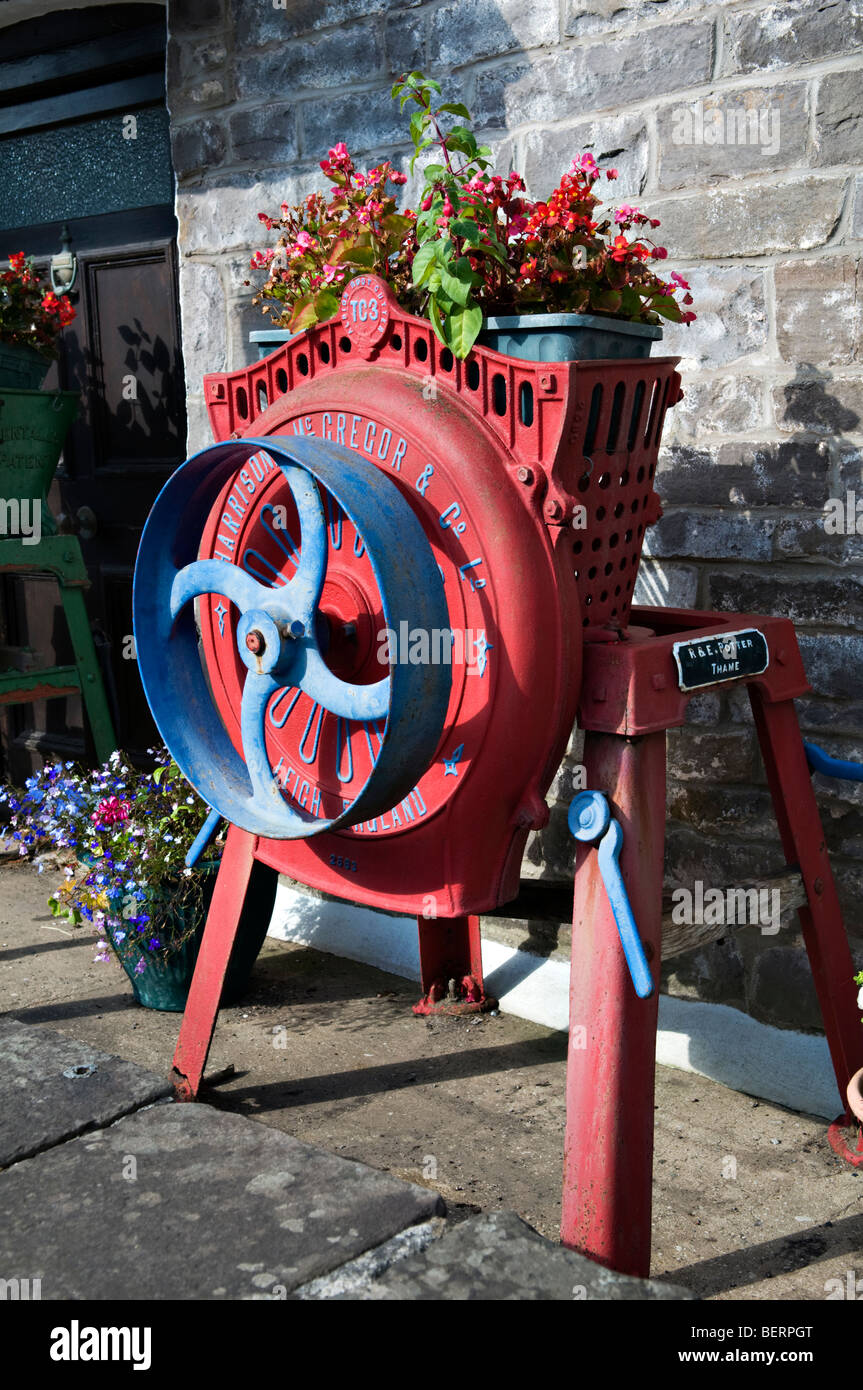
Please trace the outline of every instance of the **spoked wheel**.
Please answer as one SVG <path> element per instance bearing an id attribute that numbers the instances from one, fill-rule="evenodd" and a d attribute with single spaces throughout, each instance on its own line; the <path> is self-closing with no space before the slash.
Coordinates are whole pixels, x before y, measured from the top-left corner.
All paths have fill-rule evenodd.
<path id="1" fill-rule="evenodd" d="M 449 664 L 380 660 L 384 631 L 447 631 L 449 622 L 442 576 L 422 526 L 396 485 L 374 466 L 338 444 L 316 438 L 235 440 L 203 450 L 177 470 L 158 497 L 142 536 L 133 586 L 135 639 L 141 677 L 160 734 L 187 778 L 213 808 L 242 829 L 272 839 L 298 839 L 362 821 L 389 809 L 407 795 L 434 757 L 443 729 L 451 685 Z M 325 714 L 340 741 L 335 759 L 352 770 L 338 799 L 289 797 L 273 737 L 303 696 L 312 710 L 305 733 L 317 749 Z M 242 566 L 232 554 L 232 511 L 224 512 L 219 558 L 199 558 L 202 536 L 227 485 L 239 475 L 248 494 L 266 491 L 270 520 L 291 517 L 278 540 L 286 560 L 281 570 L 247 550 Z M 356 639 L 357 621 L 338 622 L 331 599 L 325 612 L 322 602 L 334 540 L 331 522 L 334 512 L 349 519 L 355 534 L 355 553 L 367 556 L 366 593 L 356 596 L 364 624 L 365 658 L 358 663 L 345 637 Z M 239 719 L 229 720 L 214 701 L 215 681 L 201 659 L 195 601 L 214 602 L 220 633 L 233 635 L 230 659 L 244 668 Z M 346 730 L 361 728 L 375 752 L 360 777 L 355 776 Z"/>

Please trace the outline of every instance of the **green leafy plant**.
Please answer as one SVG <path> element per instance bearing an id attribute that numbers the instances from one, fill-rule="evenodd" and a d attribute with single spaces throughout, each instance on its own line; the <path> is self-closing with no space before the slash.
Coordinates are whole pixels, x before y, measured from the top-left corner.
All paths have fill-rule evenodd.
<path id="1" fill-rule="evenodd" d="M 268 231 L 275 229 L 280 233 L 275 247 L 254 253 L 249 264 L 254 269 L 266 268 L 270 275 L 252 302 L 261 303 L 277 324 L 295 333 L 336 315 L 344 285 L 356 274 L 369 270 L 389 280 L 399 294 L 409 292 L 410 278 L 406 260 L 398 267 L 405 239 L 412 233 L 415 216 L 412 212 L 397 213 L 395 198 L 386 186 L 406 183 L 406 176 L 394 170 L 388 162 L 366 172 L 357 170 L 342 142 L 331 149 L 321 167 L 334 186 L 328 198 L 319 192 L 309 195 L 301 205 L 281 205 L 281 217 L 258 214 Z"/>
<path id="2" fill-rule="evenodd" d="M 254 253 L 250 266 L 269 269 L 269 278 L 254 299 L 282 325 L 295 332 L 336 314 L 343 289 L 354 275 L 370 269 L 389 282 L 399 303 L 414 313 L 426 313 L 439 340 L 462 359 L 471 351 L 487 315 L 528 312 L 578 312 L 649 323 L 665 320 L 688 323 L 695 319 L 688 281 L 673 271 L 666 282 L 653 267 L 668 255 L 651 237 L 660 222 L 627 203 L 605 215 L 596 187 L 601 175 L 592 154 L 577 155 L 547 201 L 530 201 L 520 173 L 492 174 L 492 153 L 470 130 L 471 114 L 462 103 L 440 101 L 441 86 L 418 71 L 403 76 L 391 89 L 403 111 L 410 105 L 409 133 L 414 147 L 410 172 L 423 159 L 420 207 L 398 213 L 388 185 L 407 181 L 387 163 L 365 173 L 357 171 L 343 142 L 334 147 L 320 165 L 336 188 L 329 200 L 317 192 L 296 208 L 283 204 L 281 220 L 258 214 L 267 227 L 281 232 L 276 248 Z M 615 181 L 617 170 L 607 169 L 606 181 Z"/>

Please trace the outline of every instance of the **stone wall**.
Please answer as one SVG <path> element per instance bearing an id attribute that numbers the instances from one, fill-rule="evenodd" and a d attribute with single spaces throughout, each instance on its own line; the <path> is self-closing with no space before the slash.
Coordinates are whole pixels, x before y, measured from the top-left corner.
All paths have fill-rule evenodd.
<path id="1" fill-rule="evenodd" d="M 200 375 L 250 361 L 247 332 L 262 323 L 246 288 L 248 254 L 259 243 L 257 216 L 320 185 L 317 159 L 339 138 L 364 159 L 406 156 L 405 127 L 388 93 L 392 77 L 414 65 L 446 78 L 447 95 L 466 102 L 500 156 L 524 172 L 534 195 L 547 194 L 575 152 L 587 149 L 621 171 L 614 192 L 662 219 L 662 239 L 692 284 L 699 321 L 688 329 L 667 329 L 662 350 L 681 354 L 686 395 L 670 422 L 657 480 L 666 514 L 649 535 L 637 596 L 644 602 L 788 614 L 797 621 L 813 694 L 799 703 L 804 728 L 834 755 L 863 757 L 863 538 L 824 527 L 827 500 L 863 493 L 863 351 L 858 263 L 863 224 L 863 0 L 725 0 L 456 0 L 170 0 L 168 91 L 178 183 L 183 321 L 193 447 L 208 442 Z M 746 698 L 736 692 L 693 700 L 690 725 L 669 735 L 669 880 L 725 888 L 783 863 Z M 774 936 L 745 930 L 673 963 L 667 986 L 674 992 L 735 1004 L 768 1021 L 805 1028 L 821 1026 L 808 967 L 794 926 Z M 854 944 L 863 957 L 863 797 L 855 785 L 815 779 Z M 563 816 L 573 777 L 570 759 L 558 776 L 552 824 L 530 844 L 524 873 L 538 877 L 565 877 L 572 859 Z"/>

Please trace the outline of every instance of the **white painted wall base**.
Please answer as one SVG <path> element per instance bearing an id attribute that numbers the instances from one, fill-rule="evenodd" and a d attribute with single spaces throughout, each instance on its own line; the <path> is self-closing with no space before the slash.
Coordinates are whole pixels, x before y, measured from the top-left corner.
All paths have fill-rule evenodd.
<path id="1" fill-rule="evenodd" d="M 739 1091 L 800 1111 L 833 1120 L 843 1110 L 825 1038 L 770 1027 L 731 1007 L 660 996 L 657 1059 L 661 1064 L 700 1074 Z M 342 902 L 316 898 L 280 879 L 269 935 L 368 964 L 415 981 L 420 977 L 416 924 L 413 918 L 392 915 Z M 552 1029 L 568 1029 L 569 964 L 550 960 L 487 939 L 483 940 L 483 964 L 487 989 L 499 999 L 501 1010 Z"/>

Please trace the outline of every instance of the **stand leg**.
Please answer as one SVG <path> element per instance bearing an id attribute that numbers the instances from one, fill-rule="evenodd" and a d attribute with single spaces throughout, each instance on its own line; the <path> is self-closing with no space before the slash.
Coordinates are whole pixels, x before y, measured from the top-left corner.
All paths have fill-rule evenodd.
<path id="1" fill-rule="evenodd" d="M 843 1108 L 849 1079 L 863 1064 L 863 1037 L 854 981 L 854 968 L 841 915 L 841 911 L 793 702 L 766 703 L 756 687 L 750 684 L 749 693 L 786 861 L 799 867 L 808 899 L 808 907 L 798 909 L 801 927 L 814 978 Z"/>
<path id="2" fill-rule="evenodd" d="M 665 806 L 665 732 L 630 740 L 614 735 L 586 734 L 584 757 L 587 785 L 606 794 L 624 834 L 620 868 L 657 988 L 648 1000 L 636 997 L 600 871 L 595 848 L 579 844 L 576 864 L 572 944 L 570 1031 L 566 1086 L 567 1108 L 561 1242 L 620 1272 L 647 1277 L 650 1261 L 655 1049 L 660 962 Z"/>
<path id="3" fill-rule="evenodd" d="M 418 916 L 419 948 L 423 998 L 414 1008 L 415 1014 L 476 1012 L 493 1007 L 496 1001 L 484 996 L 481 949 L 480 922 L 479 916 L 462 916 L 449 919 L 426 919 Z"/>
<path id="4" fill-rule="evenodd" d="M 256 837 L 231 825 L 228 832 L 207 921 L 183 1018 L 173 1063 L 172 1078 L 177 1099 L 183 1101 L 196 1100 L 214 1030 L 226 972 L 237 930 L 254 861 Z"/>

